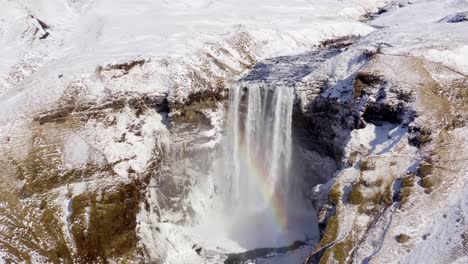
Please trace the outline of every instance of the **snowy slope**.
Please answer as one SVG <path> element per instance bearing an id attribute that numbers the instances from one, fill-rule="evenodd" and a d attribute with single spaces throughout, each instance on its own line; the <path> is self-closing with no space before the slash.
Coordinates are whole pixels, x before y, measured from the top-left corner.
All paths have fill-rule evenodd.
<path id="1" fill-rule="evenodd" d="M 352 94 L 343 95 L 343 80 L 352 78 L 367 62 L 354 60 L 365 50 L 372 51 L 381 48 L 381 56 L 421 58 L 442 66 L 445 71 L 433 70 L 428 75 L 439 82 L 468 75 L 468 22 L 452 23 L 446 18 L 468 10 L 468 0 L 429 1 L 351 0 L 267 0 L 261 1 L 237 0 L 154 0 L 20 0 L 14 1 L 0 0 L 0 122 L 0 163 L 8 158 L 24 158 L 33 138 L 31 121 L 38 113 L 57 108 L 66 93 L 77 91 L 79 99 L 99 106 L 106 103 L 106 98 L 135 97 L 139 95 L 167 96 L 171 104 L 189 101 L 190 95 L 228 87 L 251 69 L 256 62 L 273 57 L 300 54 L 314 49 L 321 41 L 351 35 L 365 36 L 360 41 L 332 60 L 317 66 L 317 70 L 301 81 L 308 82 L 327 79 L 332 88 L 323 95 L 346 101 Z M 85 183 L 64 184 L 51 191 L 53 199 L 62 207 L 60 215 L 64 231 L 69 229 L 70 204 L 73 198 L 87 191 L 101 191 L 101 187 L 131 181 L 135 174 L 154 169 L 148 164 L 165 150 L 163 144 L 173 144 L 164 123 L 165 116 L 152 110 L 140 116 L 127 106 L 118 113 L 106 111 L 103 119 L 87 120 L 78 129 L 60 126 L 41 132 L 63 140 L 58 148 L 65 169 L 79 168 L 92 161 L 102 165 L 105 161 L 113 164 L 111 176 L 94 175 Z M 379 241 L 382 251 L 375 256 L 376 263 L 417 263 L 423 256 L 430 256 L 434 263 L 454 262 L 463 263 L 467 258 L 460 254 L 464 250 L 445 243 L 453 237 L 454 245 L 460 244 L 466 223 L 457 220 L 466 218 L 466 166 L 444 186 L 450 191 L 445 196 L 438 189 L 433 202 L 419 189 L 411 209 L 396 216 L 393 223 L 409 221 L 414 224 L 423 219 L 424 227 L 409 227 L 393 224 L 391 234 L 406 232 L 415 237 L 410 247 L 397 244 L 392 237 Z M 200 227 L 186 227 L 176 224 L 186 216 L 168 214 L 162 218 L 168 222 L 162 224 L 156 215 L 138 214 L 140 238 L 151 257 L 158 257 L 170 263 L 183 263 L 207 261 L 218 263 L 226 258 L 218 253 L 240 252 L 248 249 L 224 240 L 223 234 L 213 238 L 205 236 L 206 230 L 217 227 L 210 222 Z M 403 171 L 419 157 L 405 140 L 408 135 L 404 127 L 381 127 L 369 126 L 351 136 L 349 151 L 362 148 L 377 156 L 396 155 Z M 382 59 L 375 72 L 380 72 L 406 89 L 410 89 L 427 80 L 421 77 L 413 78 L 413 68 L 397 59 Z M 200 134 L 212 139 L 197 147 L 212 149 L 219 143 L 222 126 L 222 109 L 207 113 L 214 128 Z M 213 191 L 209 182 L 200 181 L 188 196 L 194 208 L 203 210 L 205 199 Z M 304 247 L 296 252 L 259 262 L 282 263 L 303 260 L 312 249 Z M 378 230 L 363 245 L 357 256 L 367 256 L 374 251 L 373 241 L 381 235 Z M 6 184 L 0 190 L 17 187 L 9 174 L 0 176 Z M 343 174 L 345 183 L 349 184 L 357 172 L 352 168 Z M 362 20 L 380 9 L 388 11 L 367 22 Z M 30 252 L 33 262 L 48 262 L 44 256 Z M 195 242 L 207 249 L 200 257 L 193 247 Z M 466 128 L 453 132 L 459 142 L 466 134 Z M 369 173 L 369 181 L 383 176 L 384 171 L 376 174 Z M 347 216 L 355 217 L 354 208 L 346 208 Z M 426 240 L 420 239 L 430 229 L 434 234 Z M 408 69 L 407 74 L 398 75 L 391 71 Z M 3 201 L 2 210 L 13 211 Z M 73 245 L 73 240 L 69 233 L 66 243 Z M 7 257 L 0 247 L 0 260 Z M 428 205 L 412 214 L 422 203 Z M 344 225 L 351 225 L 352 220 L 344 219 Z M 409 255 L 405 253 L 408 248 L 414 249 Z M 446 252 L 455 253 L 444 259 Z M 121 69 L 132 64 L 131 70 Z M 449 228 L 454 221 L 457 228 Z M 465 151 L 466 145 L 458 144 Z M 386 63 L 393 67 L 382 67 Z M 223 243 L 224 248 L 216 248 Z"/>
<path id="2" fill-rule="evenodd" d="M 381 15 L 369 24 L 383 29 L 367 37 L 367 39 L 374 44 L 383 43 L 385 53 L 400 55 L 416 55 L 432 61 L 440 63 L 468 75 L 467 61 L 468 55 L 467 45 L 468 41 L 468 31 L 464 22 L 456 23 L 450 23 L 443 20 L 444 17 L 452 15 L 468 10 L 468 2 L 464 0 L 448 0 L 444 1 L 415 1 L 411 4 L 399 9 Z"/>
<path id="3" fill-rule="evenodd" d="M 385 104 L 392 105 L 392 101 L 402 97 L 391 95 L 397 91 L 401 94 L 409 93 L 414 97 L 409 104 L 416 112 L 416 119 L 410 124 L 410 128 L 419 127 L 431 131 L 431 142 L 416 149 L 407 141 L 410 137 L 405 127 L 392 131 L 372 131 L 374 126 L 367 124 L 366 128 L 353 131 L 347 147 L 349 156 L 354 151 L 365 154 L 361 161 L 372 165 L 367 167 L 356 164 L 344 170 L 328 184 L 343 187 L 343 203 L 336 206 L 340 221 L 337 239 L 333 244 L 334 254 L 338 257 L 345 250 L 348 254 L 340 257 L 352 263 L 467 263 L 466 188 L 467 174 L 466 157 L 468 150 L 463 135 L 467 135 L 466 122 L 467 118 L 466 99 L 468 27 L 464 20 L 452 22 L 444 18 L 464 14 L 468 9 L 468 1 L 458 0 L 443 1 L 421 1 L 401 2 L 401 7 L 382 14 L 368 23 L 378 29 L 363 38 L 336 59 L 323 67 L 322 72 L 309 77 L 306 81 L 317 80 L 331 72 L 336 73 L 336 78 L 326 79 L 333 87 L 327 95 L 344 101 L 356 99 L 356 91 L 346 93 L 349 86 L 342 87 L 341 82 L 357 72 L 349 66 L 358 67 L 361 75 L 383 80 L 377 84 L 369 80 L 368 87 L 380 88 L 383 92 L 378 95 L 367 94 L 368 104 L 380 100 Z M 398 189 L 399 181 L 394 178 L 410 180 L 413 174 L 419 175 L 414 182 L 407 203 L 402 202 L 402 194 L 396 195 L 393 203 L 373 212 L 365 212 L 366 206 L 382 206 L 382 201 L 361 202 L 355 206 L 349 202 L 350 190 L 362 184 L 364 199 L 376 199 L 375 193 L 379 188 L 375 181 L 385 185 L 387 181 L 394 182 L 393 188 Z M 359 51 L 374 54 L 370 62 L 363 65 L 350 64 L 346 62 L 357 61 Z M 434 164 L 434 172 L 424 175 L 418 169 L 422 160 Z M 408 235 L 409 241 L 399 241 L 398 237 L 403 234 Z M 383 146 L 368 146 L 369 142 L 381 144 Z M 328 255 L 328 264 L 336 261 Z"/>
<path id="4" fill-rule="evenodd" d="M 0 98 L 4 120 L 6 112 L 15 113 L 26 106 L 30 111 L 56 99 L 71 80 L 79 79 L 92 79 L 98 66 L 137 58 L 152 59 L 146 76 L 153 84 L 146 90 L 175 93 L 170 87 L 182 86 L 175 100 L 186 97 L 191 83 L 184 74 L 189 66 L 199 70 L 204 62 L 200 55 L 201 51 L 208 52 L 230 67 L 242 70 L 238 63 L 246 60 L 241 56 L 252 56 L 255 60 L 273 56 L 303 52 L 322 40 L 347 35 L 364 35 L 372 31 L 371 27 L 354 20 L 369 10 L 375 11 L 377 5 L 375 1 L 294 1 L 283 2 L 278 0 L 262 1 L 150 1 L 58 1 L 3 1 L 0 16 L 0 35 L 2 64 L 0 68 Z M 225 42 L 236 41 L 235 36 L 246 32 L 250 42 L 241 47 L 247 49 L 244 55 Z M 103 88 L 95 84 L 89 89 L 98 94 Z M 220 53 L 219 46 L 227 49 L 227 53 Z M 46 24 L 48 28 L 41 27 L 38 20 Z M 63 73 L 63 78 L 56 78 Z"/>

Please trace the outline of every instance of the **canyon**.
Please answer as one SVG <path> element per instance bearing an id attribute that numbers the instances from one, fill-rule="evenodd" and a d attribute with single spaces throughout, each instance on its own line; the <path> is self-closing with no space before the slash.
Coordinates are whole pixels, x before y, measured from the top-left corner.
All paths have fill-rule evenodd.
<path id="1" fill-rule="evenodd" d="M 0 16 L 1 59 L 0 72 L 0 263 L 402 263 L 468 263 L 468 196 L 466 192 L 468 172 L 467 118 L 468 58 L 467 0 L 428 1 L 369 0 L 343 1 L 246 1 L 112 1 L 108 0 L 26 1 L 4 1 Z"/>

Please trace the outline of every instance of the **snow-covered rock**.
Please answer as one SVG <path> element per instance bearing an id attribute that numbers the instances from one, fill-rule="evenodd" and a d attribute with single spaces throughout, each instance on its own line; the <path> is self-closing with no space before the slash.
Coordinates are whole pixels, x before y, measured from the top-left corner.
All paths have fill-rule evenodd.
<path id="1" fill-rule="evenodd" d="M 297 98 L 294 128 L 303 147 L 297 151 L 297 163 L 303 166 L 301 173 L 310 177 L 307 186 L 316 184 L 313 203 L 320 211 L 320 225 L 339 223 L 335 234 L 327 241 L 328 228 L 321 243 L 298 247 L 285 253 L 262 256 L 258 263 L 291 263 L 319 257 L 330 262 L 411 263 L 429 259 L 434 263 L 465 263 L 467 248 L 466 175 L 467 146 L 465 141 L 467 116 L 468 34 L 466 21 L 467 0 L 428 1 L 352 0 L 337 1 L 319 0 L 212 1 L 208 0 L 187 1 L 34 0 L 2 1 L 0 13 L 0 200 L 0 263 L 18 262 L 47 263 L 111 262 L 218 263 L 225 261 L 229 253 L 247 250 L 219 235 L 206 238 L 207 230 L 219 230 L 219 219 L 204 213 L 215 190 L 211 181 L 223 132 L 224 100 L 230 85 L 243 77 L 256 76 L 266 69 L 274 81 L 295 86 Z M 327 192 L 339 187 L 340 201 L 328 202 Z M 360 205 L 347 202 L 353 188 L 355 197 L 366 200 Z M 202 220 L 211 219 L 201 226 L 196 225 Z"/>

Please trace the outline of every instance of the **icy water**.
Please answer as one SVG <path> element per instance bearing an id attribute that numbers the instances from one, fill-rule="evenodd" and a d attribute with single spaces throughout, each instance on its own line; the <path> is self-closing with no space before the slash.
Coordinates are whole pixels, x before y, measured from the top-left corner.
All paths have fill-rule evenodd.
<path id="1" fill-rule="evenodd" d="M 307 223 L 308 216 L 302 212 L 295 212 L 295 207 L 290 206 L 298 202 L 291 202 L 294 192 L 294 183 L 290 181 L 290 169 L 292 149 L 291 127 L 294 98 L 294 88 L 285 86 L 270 86 L 266 84 L 255 83 L 235 86 L 231 91 L 229 111 L 226 128 L 226 139 L 224 145 L 224 165 L 225 171 L 222 177 L 220 188 L 224 203 L 224 214 L 229 220 L 230 236 L 243 247 L 249 249 L 261 247 L 269 247 L 286 246 L 297 240 L 307 240 L 307 233 L 297 228 Z M 298 213 L 305 215 L 299 217 Z M 299 222 L 302 218 L 304 223 Z"/>

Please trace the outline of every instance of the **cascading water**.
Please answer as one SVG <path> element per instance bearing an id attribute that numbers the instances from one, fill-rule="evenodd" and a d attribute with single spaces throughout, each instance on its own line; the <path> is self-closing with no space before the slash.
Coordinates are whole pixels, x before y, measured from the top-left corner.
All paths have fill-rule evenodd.
<path id="1" fill-rule="evenodd" d="M 278 224 L 287 225 L 285 211 L 290 190 L 290 184 L 288 180 L 292 147 L 291 134 L 292 109 L 294 100 L 294 90 L 289 87 L 274 87 L 258 85 L 250 85 L 247 89 L 240 85 L 231 90 L 230 108 L 227 126 L 227 141 L 225 157 L 226 178 L 227 188 L 224 192 L 226 203 L 232 212 L 236 214 L 240 212 L 251 213 L 271 209 L 277 218 Z"/>
<path id="2" fill-rule="evenodd" d="M 308 211 L 304 209 L 302 200 L 298 198 L 295 181 L 291 174 L 291 159 L 293 147 L 292 136 L 292 114 L 295 96 L 293 87 L 280 84 L 273 85 L 262 82 L 258 83 L 246 82 L 232 88 L 230 94 L 230 103 L 226 126 L 226 137 L 224 143 L 223 169 L 218 183 L 218 187 L 223 203 L 224 214 L 229 226 L 231 238 L 245 248 L 285 246 L 297 240 L 307 240 L 309 233 L 306 226 L 308 221 L 313 222 L 313 210 Z"/>

